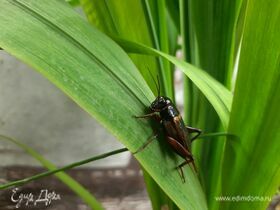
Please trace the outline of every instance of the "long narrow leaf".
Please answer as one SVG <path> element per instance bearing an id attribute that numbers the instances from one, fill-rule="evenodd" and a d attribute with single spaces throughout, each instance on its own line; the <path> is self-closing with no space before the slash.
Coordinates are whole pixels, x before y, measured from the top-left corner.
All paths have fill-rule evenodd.
<path id="1" fill-rule="evenodd" d="M 131 151 L 135 151 L 144 144 L 153 132 L 150 121 L 137 120 L 132 116 L 146 113 L 146 108 L 154 98 L 152 92 L 125 52 L 110 39 L 87 23 L 63 1 L 56 0 L 42 1 L 6 0 L 8 1 L 0 1 L 0 25 L 1 29 L 0 38 L 0 46 L 36 69 L 61 89 L 102 124 L 124 144 Z M 175 168 L 182 160 L 174 156 L 165 144 L 154 141 L 149 147 L 135 156 L 146 170 L 174 202 L 182 209 L 207 209 L 202 189 L 196 176 L 188 166 L 184 169 L 187 179 L 186 183 L 182 184 L 180 176 Z"/>
<path id="2" fill-rule="evenodd" d="M 244 31 L 240 55 L 240 60 L 231 116 L 229 126 L 229 132 L 237 135 L 240 137 L 242 145 L 234 150 L 228 145 L 225 152 L 223 190 L 223 195 L 234 196 L 249 196 L 269 197 L 273 196 L 279 186 L 280 174 L 280 146 L 279 142 L 280 136 L 280 114 L 279 110 L 280 96 L 280 38 L 280 5 L 278 0 L 261 0 L 257 1 L 249 1 L 246 9 Z M 261 210 L 267 207 L 269 200 L 265 198 L 263 201 L 249 202 L 227 202 L 222 205 L 221 209 L 252 209 Z"/>
<path id="3" fill-rule="evenodd" d="M 153 46 L 153 40 L 150 35 L 150 28 L 145 17 L 145 12 L 140 1 L 122 0 L 121 5 L 118 1 L 96 0 L 81 0 L 80 2 L 89 22 L 101 31 L 108 35 L 118 36 L 135 42 L 139 42 L 145 44 L 149 46 Z M 157 59 L 148 56 L 142 55 L 131 55 L 130 57 L 141 73 L 155 94 L 156 92 L 156 87 L 147 69 L 149 67 L 150 72 L 155 76 L 158 74 L 158 63 Z"/>
<path id="4" fill-rule="evenodd" d="M 189 51 L 187 52 L 191 58 L 190 63 L 204 70 L 228 88 L 231 89 L 233 67 L 235 59 L 236 35 L 236 27 L 242 0 L 208 0 L 206 3 L 205 0 L 196 0 L 194 1 L 183 1 L 187 6 L 183 23 L 189 32 L 183 38 L 184 44 L 188 46 Z M 210 208 L 217 208 L 211 206 L 214 201 L 213 196 L 221 187 L 221 171 L 224 148 L 224 141 L 210 141 L 208 142 L 195 144 L 193 148 L 194 154 L 198 155 L 201 170 L 202 178 L 207 196 L 207 200 Z M 185 99 L 190 98 L 191 107 L 186 114 L 191 113 L 192 117 L 192 126 L 198 127 L 209 132 L 214 132 L 220 130 L 221 126 L 218 118 L 215 112 L 204 96 L 197 91 L 197 88 L 190 85 L 190 89 L 186 90 Z"/>
<path id="5" fill-rule="evenodd" d="M 82 7 L 87 17 L 89 22 L 107 35 L 116 36 L 136 42 L 142 43 L 152 47 L 158 43 L 157 38 L 152 31 L 153 22 L 146 16 L 145 3 L 138 0 L 134 1 L 128 0 L 122 0 L 121 5 L 118 1 L 96 0 L 81 0 Z M 131 54 L 130 57 L 139 70 L 151 89 L 152 89 L 154 94 L 157 94 L 156 84 L 154 83 L 153 78 L 157 75 L 161 75 L 160 67 L 162 63 L 159 59 L 152 56 Z M 172 92 L 170 87 L 170 90 L 165 86 L 163 80 L 161 80 L 162 92 Z M 153 183 L 155 186 L 155 181 L 149 180 L 148 173 L 144 173 L 145 183 Z M 160 197 L 161 193 L 148 193 L 150 197 Z M 151 198 L 152 205 L 154 200 L 158 201 L 164 199 L 158 198 Z M 147 187 L 147 190 L 154 188 L 160 189 L 154 186 L 152 187 Z"/>
<path id="6" fill-rule="evenodd" d="M 136 42 L 142 43 L 149 46 L 157 46 L 158 41 L 153 32 L 153 22 L 147 17 L 145 8 L 146 8 L 144 1 L 140 1 L 122 0 L 122 5 L 118 1 L 96 0 L 81 0 L 82 7 L 87 17 L 89 22 L 107 35 L 116 36 Z M 162 62 L 157 58 L 145 55 L 129 54 L 130 57 L 139 70 L 151 89 L 152 89 L 154 94 L 157 94 L 156 84 L 154 82 L 152 78 L 162 74 L 160 69 Z M 155 188 L 160 189 L 152 179 L 148 173 L 143 173 L 147 188 L 148 191 L 153 188 Z M 159 198 L 163 193 L 154 193 L 154 189 L 153 189 L 153 193 L 148 193 L 151 199 L 153 205 L 154 205 L 153 201 L 161 201 L 165 199 Z M 168 92 L 167 88 L 164 84 L 163 80 L 161 80 L 162 92 Z M 148 183 L 153 184 L 153 187 L 148 186 Z M 160 206 L 165 204 L 156 203 Z M 168 91 L 171 92 L 172 88 Z"/>

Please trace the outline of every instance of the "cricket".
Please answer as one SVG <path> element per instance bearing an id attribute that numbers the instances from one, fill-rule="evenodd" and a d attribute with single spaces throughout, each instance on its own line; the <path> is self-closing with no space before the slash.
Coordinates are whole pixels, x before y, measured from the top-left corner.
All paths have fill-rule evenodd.
<path id="1" fill-rule="evenodd" d="M 183 182 L 185 182 L 185 177 L 182 168 L 186 165 L 191 164 L 195 172 L 198 172 L 195 165 L 193 156 L 191 150 L 191 143 L 201 134 L 201 130 L 197 128 L 186 126 L 178 110 L 175 105 L 170 98 L 160 95 L 160 83 L 157 75 L 157 84 L 154 78 L 153 79 L 156 85 L 158 94 L 155 100 L 151 104 L 149 108 L 151 112 L 145 115 L 139 116 L 135 116 L 135 118 L 154 118 L 157 122 L 161 124 L 164 133 L 165 139 L 174 152 L 186 160 L 178 166 L 179 172 Z M 147 141 L 148 142 L 135 152 L 137 153 L 145 148 L 157 135 L 155 135 Z M 196 133 L 192 138 L 191 133 Z"/>

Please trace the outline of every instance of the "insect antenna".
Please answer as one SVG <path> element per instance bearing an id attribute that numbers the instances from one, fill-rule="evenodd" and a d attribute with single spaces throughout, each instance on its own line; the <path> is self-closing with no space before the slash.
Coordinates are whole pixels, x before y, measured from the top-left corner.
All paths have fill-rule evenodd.
<path id="1" fill-rule="evenodd" d="M 158 87 L 157 85 L 158 89 L 158 98 L 160 95 L 160 84 L 159 75 L 157 75 Z"/>
<path id="2" fill-rule="evenodd" d="M 159 98 L 160 92 L 160 86 L 159 77 L 157 74 L 157 81 L 156 81 L 154 76 L 152 74 L 149 68 L 148 69 L 149 73 L 151 76 L 156 86 L 157 91 L 158 95 Z"/>

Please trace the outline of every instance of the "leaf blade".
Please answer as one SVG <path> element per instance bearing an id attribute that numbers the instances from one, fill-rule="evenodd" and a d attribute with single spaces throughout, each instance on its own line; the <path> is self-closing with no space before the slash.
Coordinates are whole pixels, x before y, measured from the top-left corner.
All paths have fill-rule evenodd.
<path id="1" fill-rule="evenodd" d="M 280 10 L 280 5 L 275 0 L 267 1 L 260 0 L 256 2 L 248 1 L 246 12 L 245 23 L 240 55 L 240 60 L 231 117 L 228 131 L 239 136 L 241 140 L 241 146 L 234 149 L 228 144 L 225 151 L 224 172 L 225 176 L 223 181 L 224 187 L 223 191 L 231 195 L 240 194 L 238 195 L 272 196 L 279 185 L 280 173 L 279 140 L 280 136 L 279 127 L 280 119 L 279 108 L 279 103 L 280 99 L 279 95 L 280 87 L 279 83 L 280 75 L 280 53 L 279 55 L 280 42 L 279 38 L 280 32 L 278 25 L 280 18 L 279 14 Z M 264 202 L 243 202 L 230 205 L 225 205 L 223 209 L 246 209 L 250 208 L 259 209 L 263 209 L 267 207 L 268 199 Z M 234 155 L 234 159 L 230 158 Z M 229 162 L 231 166 L 228 166 Z"/>
<path id="2" fill-rule="evenodd" d="M 15 1 L 0 1 L 1 8 L 5 8 L 0 15 L 0 24 L 1 28 L 0 41 L 1 47 L 33 67 L 50 80 L 95 118 L 124 144 L 131 151 L 135 151 L 144 144 L 153 132 L 150 122 L 144 121 L 139 122 L 132 117 L 136 114 L 140 116 L 154 98 L 152 92 L 125 52 L 106 36 L 90 26 L 64 2 L 52 0 L 42 2 L 17 0 Z M 181 179 L 174 167 L 178 164 L 179 159 L 173 156 L 170 150 L 165 145 L 161 148 L 159 143 L 156 141 L 142 152 L 136 155 L 137 159 L 161 187 L 174 201 L 180 208 L 207 209 L 203 192 L 197 178 L 188 167 L 184 170 L 188 177 L 188 188 L 181 184 Z"/>

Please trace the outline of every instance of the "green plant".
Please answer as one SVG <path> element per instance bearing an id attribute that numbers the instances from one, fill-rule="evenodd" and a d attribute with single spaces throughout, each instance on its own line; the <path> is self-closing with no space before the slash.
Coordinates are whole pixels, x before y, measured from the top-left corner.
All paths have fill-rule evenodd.
<path id="1" fill-rule="evenodd" d="M 32 66 L 57 86 L 100 122 L 124 144 L 132 152 L 142 146 L 153 132 L 149 121 L 137 121 L 131 117 L 136 114 L 142 114 L 153 99 L 156 88 L 148 71 L 147 66 L 153 75 L 159 75 L 164 94 L 174 99 L 173 67 L 169 62 L 179 67 L 185 74 L 185 119 L 188 124 L 203 129 L 206 133 L 224 131 L 238 136 L 238 142 L 228 136 L 227 142 L 220 137 L 213 137 L 206 141 L 200 140 L 195 143 L 193 149 L 199 168 L 200 181 L 188 166 L 184 168 L 187 182 L 183 185 L 174 167 L 182 160 L 173 156 L 169 148 L 155 141 L 140 153 L 135 156 L 145 170 L 145 178 L 154 209 L 160 209 L 161 205 L 168 204 L 170 208 L 191 209 L 263 209 L 268 202 L 217 202 L 214 196 L 235 196 L 239 195 L 272 196 L 279 185 L 280 169 L 280 156 L 276 154 L 280 149 L 279 139 L 280 135 L 279 124 L 280 118 L 278 110 L 279 97 L 280 59 L 279 53 L 280 45 L 279 35 L 280 7 L 276 0 L 242 1 L 206 1 L 180 1 L 162 0 L 152 1 L 144 0 L 134 1 L 124 0 L 121 5 L 118 1 L 94 0 L 79 0 L 93 28 L 86 22 L 65 2 L 53 0 L 43 1 L 6 0 L 0 2 L 1 11 L 0 16 L 0 47 Z M 177 34 L 181 34 L 184 62 L 173 56 L 178 48 Z M 236 80 L 233 79 L 234 67 L 240 46 L 240 55 Z"/>

